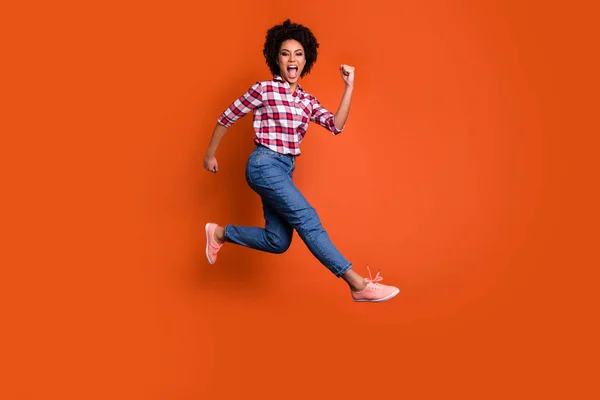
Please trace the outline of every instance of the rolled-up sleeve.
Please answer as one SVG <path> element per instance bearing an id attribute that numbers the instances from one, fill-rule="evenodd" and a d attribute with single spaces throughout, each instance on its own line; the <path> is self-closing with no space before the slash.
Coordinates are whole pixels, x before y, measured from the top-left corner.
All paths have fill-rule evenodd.
<path id="1" fill-rule="evenodd" d="M 232 126 L 235 122 L 253 110 L 261 106 L 262 104 L 262 86 L 260 82 L 257 82 L 249 88 L 247 92 L 246 92 L 233 102 L 218 118 L 218 123 L 228 128 Z"/>
<path id="2" fill-rule="evenodd" d="M 340 129 L 337 128 L 334 123 L 334 114 L 324 107 L 320 103 L 317 98 L 313 97 L 311 98 L 312 110 L 310 121 L 318 124 L 326 129 L 330 131 L 335 135 L 340 133 L 344 130 L 344 126 Z"/>

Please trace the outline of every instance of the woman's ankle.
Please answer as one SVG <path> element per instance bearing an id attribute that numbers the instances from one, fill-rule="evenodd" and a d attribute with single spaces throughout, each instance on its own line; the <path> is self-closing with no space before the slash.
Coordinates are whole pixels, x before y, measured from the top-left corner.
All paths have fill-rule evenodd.
<path id="1" fill-rule="evenodd" d="M 350 268 L 347 272 L 342 275 L 342 279 L 344 279 L 352 291 L 359 292 L 365 289 L 367 285 L 365 279 L 351 269 Z"/>
<path id="2" fill-rule="evenodd" d="M 224 227 L 218 226 L 217 226 L 214 232 L 214 238 L 219 244 L 223 244 L 225 241 L 224 231 Z"/>

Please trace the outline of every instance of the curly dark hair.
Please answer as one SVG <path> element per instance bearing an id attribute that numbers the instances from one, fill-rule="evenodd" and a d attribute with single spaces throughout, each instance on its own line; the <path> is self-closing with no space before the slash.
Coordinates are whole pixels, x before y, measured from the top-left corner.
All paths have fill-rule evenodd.
<path id="1" fill-rule="evenodd" d="M 281 24 L 274 26 L 267 31 L 263 52 L 268 66 L 273 75 L 280 75 L 280 70 L 277 63 L 279 51 L 282 43 L 287 40 L 293 39 L 297 41 L 303 46 L 305 55 L 306 63 L 300 77 L 310 73 L 312 67 L 317 59 L 319 44 L 310 29 L 302 25 L 293 23 L 288 19 Z"/>

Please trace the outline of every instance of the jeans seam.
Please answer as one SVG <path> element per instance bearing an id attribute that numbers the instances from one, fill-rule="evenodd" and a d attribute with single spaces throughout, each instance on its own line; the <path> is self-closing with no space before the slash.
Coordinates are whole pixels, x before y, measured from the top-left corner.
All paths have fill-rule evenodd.
<path id="1" fill-rule="evenodd" d="M 307 232 L 307 236 L 310 236 L 311 239 L 314 243 L 314 245 L 322 256 L 323 256 L 324 260 L 325 258 L 329 264 L 332 264 L 330 259 L 329 258 L 323 251 L 319 245 L 319 243 L 316 239 L 315 241 L 314 238 L 310 232 Z M 333 268 L 337 270 L 337 267 L 333 266 L 335 267 Z"/>
<path id="2" fill-rule="evenodd" d="M 339 269 L 332 260 L 327 254 L 327 253 L 323 251 L 323 250 L 319 245 L 319 241 L 314 239 L 312 235 L 312 234 L 309 233 L 307 234 L 311 236 L 311 240 L 313 240 L 315 244 L 314 243 L 315 246 L 319 251 L 323 257 L 325 259 L 326 259 L 329 264 L 334 266 L 335 272 L 333 273 L 338 273 L 336 272 L 340 270 Z"/>

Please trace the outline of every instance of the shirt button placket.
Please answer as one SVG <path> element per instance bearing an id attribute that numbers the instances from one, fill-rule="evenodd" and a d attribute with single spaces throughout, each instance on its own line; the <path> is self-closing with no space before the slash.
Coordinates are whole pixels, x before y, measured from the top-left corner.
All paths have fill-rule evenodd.
<path id="1" fill-rule="evenodd" d="M 294 120 L 297 121 L 301 120 L 300 111 L 298 108 L 298 96 L 291 95 L 291 103 L 290 101 L 292 111 L 294 116 Z"/>

